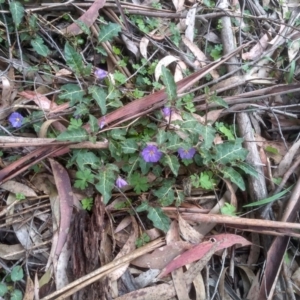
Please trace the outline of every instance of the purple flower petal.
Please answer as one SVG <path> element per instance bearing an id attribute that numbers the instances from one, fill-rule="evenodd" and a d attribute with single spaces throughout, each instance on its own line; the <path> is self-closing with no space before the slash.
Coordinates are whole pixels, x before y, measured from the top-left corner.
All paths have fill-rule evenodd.
<path id="1" fill-rule="evenodd" d="M 164 107 L 162 110 L 164 116 L 166 117 L 170 116 L 171 112 L 171 108 L 169 107 Z"/>
<path id="2" fill-rule="evenodd" d="M 8 119 L 11 124 L 14 128 L 18 128 L 21 127 L 23 120 L 24 117 L 19 113 L 17 112 L 13 112 L 9 117 L 9 119 Z"/>
<path id="3" fill-rule="evenodd" d="M 192 159 L 194 156 L 196 152 L 196 149 L 195 148 L 191 148 L 187 150 L 183 149 L 184 148 L 179 148 L 178 151 L 179 155 L 181 159 Z"/>
<path id="4" fill-rule="evenodd" d="M 121 189 L 122 188 L 128 185 L 128 183 L 123 179 L 119 176 L 116 181 L 116 186 Z"/>
<path id="5" fill-rule="evenodd" d="M 98 68 L 94 71 L 95 78 L 96 76 L 97 78 L 97 79 L 101 80 L 105 78 L 108 74 L 108 72 L 102 69 Z"/>
<path id="6" fill-rule="evenodd" d="M 148 145 L 143 149 L 141 154 L 142 154 L 143 159 L 147 162 L 158 162 L 160 159 L 162 155 L 162 152 L 154 145 Z"/>
<path id="7" fill-rule="evenodd" d="M 105 118 L 102 118 L 99 123 L 99 126 L 101 130 L 106 124 L 105 119 Z"/>

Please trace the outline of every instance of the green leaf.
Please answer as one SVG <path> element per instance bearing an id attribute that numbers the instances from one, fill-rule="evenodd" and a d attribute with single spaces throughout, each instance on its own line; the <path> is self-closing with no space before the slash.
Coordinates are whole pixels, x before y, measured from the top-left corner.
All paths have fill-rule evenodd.
<path id="1" fill-rule="evenodd" d="M 127 81 L 127 77 L 122 73 L 119 71 L 115 71 L 113 75 L 115 80 L 121 84 L 123 84 Z"/>
<path id="2" fill-rule="evenodd" d="M 100 31 L 98 38 L 99 43 L 104 43 L 102 42 L 110 41 L 113 37 L 117 36 L 121 29 L 120 25 L 113 23 L 110 22 L 106 25 L 101 26 Z"/>
<path id="3" fill-rule="evenodd" d="M 143 158 L 141 157 L 139 157 L 138 162 L 139 160 L 139 164 L 142 174 L 145 175 L 149 173 L 149 172 L 152 167 L 152 163 L 145 162 Z"/>
<path id="4" fill-rule="evenodd" d="M 38 18 L 36 14 L 32 14 L 29 19 L 29 25 L 30 29 L 35 30 L 37 29 L 37 24 Z"/>
<path id="5" fill-rule="evenodd" d="M 0 297 L 2 297 L 7 293 L 8 289 L 5 283 L 0 283 Z"/>
<path id="6" fill-rule="evenodd" d="M 91 34 L 89 27 L 82 21 L 79 19 L 74 21 L 87 36 L 90 36 Z"/>
<path id="7" fill-rule="evenodd" d="M 11 293 L 11 295 L 10 300 L 22 300 L 23 298 L 22 292 L 20 290 L 16 289 L 14 289 Z"/>
<path id="8" fill-rule="evenodd" d="M 138 163 L 140 159 L 140 158 L 139 154 L 134 154 L 132 155 L 131 155 L 127 164 L 122 166 L 122 170 L 126 172 L 127 172 L 127 176 L 130 177 L 133 172 L 134 171 L 136 170 L 139 164 Z"/>
<path id="9" fill-rule="evenodd" d="M 215 182 L 213 178 L 213 173 L 210 171 L 204 171 L 206 172 L 201 172 L 199 179 L 199 184 L 203 189 L 212 190 L 214 187 Z"/>
<path id="10" fill-rule="evenodd" d="M 23 16 L 24 16 L 24 8 L 20 2 L 15 1 L 11 1 L 9 5 L 9 9 L 12 15 L 13 20 L 15 24 L 17 27 L 21 24 Z"/>
<path id="11" fill-rule="evenodd" d="M 92 115 L 90 113 L 89 118 L 89 123 L 92 134 L 93 133 L 97 132 L 99 130 L 98 119 Z"/>
<path id="12" fill-rule="evenodd" d="M 197 126 L 200 125 L 190 114 L 184 113 L 183 116 L 183 121 L 179 121 L 178 123 L 179 123 L 181 130 L 184 130 L 193 133 L 199 133 L 197 129 Z"/>
<path id="13" fill-rule="evenodd" d="M 123 153 L 127 154 L 134 153 L 138 150 L 138 145 L 136 141 L 136 139 L 127 139 L 121 142 L 122 148 Z"/>
<path id="14" fill-rule="evenodd" d="M 273 154 L 279 154 L 279 153 L 278 149 L 270 146 L 266 146 L 265 148 L 265 152 L 266 151 Z"/>
<path id="15" fill-rule="evenodd" d="M 156 136 L 156 140 L 158 145 L 163 145 L 167 139 L 167 132 L 163 129 L 158 129 L 157 135 Z"/>
<path id="16" fill-rule="evenodd" d="M 35 51 L 40 55 L 44 57 L 47 57 L 50 53 L 50 51 L 48 47 L 44 44 L 44 40 L 41 37 L 37 36 L 35 37 L 37 38 L 31 40 L 30 42 Z"/>
<path id="17" fill-rule="evenodd" d="M 293 185 L 279 193 L 265 199 L 254 202 L 251 203 L 243 206 L 244 207 L 251 207 L 264 205 L 277 200 L 279 199 L 291 190 L 294 186 L 295 185 Z"/>
<path id="18" fill-rule="evenodd" d="M 77 129 L 82 127 L 83 123 L 81 119 L 79 119 L 71 118 L 70 121 L 70 123 L 68 127 L 68 130 Z"/>
<path id="19" fill-rule="evenodd" d="M 58 135 L 57 138 L 58 141 L 64 141 L 79 142 L 88 140 L 89 135 L 88 134 L 85 129 L 81 128 L 76 129 L 68 130 L 67 130 Z"/>
<path id="20" fill-rule="evenodd" d="M 258 178 L 258 172 L 253 168 L 255 167 L 253 167 L 247 163 L 243 162 L 237 162 L 232 165 L 236 166 L 241 169 L 247 174 L 256 177 L 254 178 Z"/>
<path id="21" fill-rule="evenodd" d="M 82 150 L 82 153 L 79 153 L 76 158 L 76 161 L 80 169 L 84 169 L 87 165 L 94 169 L 98 169 L 100 165 L 100 159 L 92 152 L 86 150 Z"/>
<path id="22" fill-rule="evenodd" d="M 175 176 L 177 176 L 180 165 L 178 161 L 178 159 L 175 155 L 171 155 L 165 154 L 163 160 L 164 165 L 168 165 Z"/>
<path id="23" fill-rule="evenodd" d="M 80 75 L 84 67 L 81 55 L 67 42 L 66 42 L 64 50 L 65 57 L 67 65 L 74 71 L 76 75 Z"/>
<path id="24" fill-rule="evenodd" d="M 148 201 L 143 201 L 136 209 L 137 212 L 140 212 L 147 211 L 149 208 L 150 207 Z"/>
<path id="25" fill-rule="evenodd" d="M 74 114 L 74 116 L 84 116 L 88 114 L 89 112 L 89 107 L 84 103 L 78 103 L 80 104 L 76 104 L 75 109 L 76 107 Z"/>
<path id="26" fill-rule="evenodd" d="M 88 183 L 93 183 L 94 181 L 94 175 L 92 174 L 90 169 L 85 169 L 76 172 L 76 179 L 74 185 L 76 188 L 80 188 L 82 190 L 86 189 L 88 185 Z"/>
<path id="27" fill-rule="evenodd" d="M 107 93 L 106 92 L 103 88 L 96 86 L 90 86 L 88 90 L 91 95 L 92 93 L 92 97 L 94 98 L 101 110 L 102 115 L 105 115 L 107 111 L 106 102 Z"/>
<path id="28" fill-rule="evenodd" d="M 168 136 L 169 141 L 166 144 L 166 148 L 169 150 L 175 151 L 182 147 L 183 147 L 183 143 L 181 139 L 179 137 L 175 132 L 171 132 L 173 133 L 169 133 Z"/>
<path id="29" fill-rule="evenodd" d="M 177 195 L 175 203 L 175 206 L 178 207 L 184 202 L 185 196 L 184 192 L 182 191 L 178 191 L 178 190 L 176 191 Z"/>
<path id="30" fill-rule="evenodd" d="M 120 160 L 121 155 L 122 157 L 122 152 L 120 143 L 112 140 L 109 143 L 109 148 L 111 156 L 117 160 Z"/>
<path id="31" fill-rule="evenodd" d="M 218 105 L 223 107 L 228 108 L 228 105 L 226 101 L 225 101 L 220 97 L 216 95 L 216 92 L 214 92 L 214 94 L 210 96 L 210 102 L 212 102 L 218 104 Z"/>
<path id="32" fill-rule="evenodd" d="M 203 138 L 203 142 L 201 146 L 202 146 L 206 149 L 212 148 L 211 147 L 212 145 L 215 137 L 215 133 L 216 133 L 215 129 L 208 125 L 204 126 L 205 125 L 198 124 L 203 128 L 202 133 L 198 133 L 201 134 Z"/>
<path id="33" fill-rule="evenodd" d="M 114 186 L 115 181 L 116 177 L 115 173 L 109 168 L 102 168 L 100 172 L 97 177 L 99 181 L 95 186 L 97 190 L 101 193 L 103 197 L 103 201 L 105 205 L 108 203 L 111 197 L 111 192 Z"/>
<path id="34" fill-rule="evenodd" d="M 224 177 L 230 179 L 232 183 L 235 183 L 243 192 L 245 189 L 245 183 L 241 175 L 235 170 L 231 167 L 225 167 L 220 171 L 223 173 Z"/>
<path id="35" fill-rule="evenodd" d="M 126 139 L 125 134 L 126 136 L 127 131 L 124 127 L 123 129 L 113 129 L 110 131 L 110 135 L 114 140 L 118 140 L 121 141 Z"/>
<path id="36" fill-rule="evenodd" d="M 177 89 L 176 84 L 174 80 L 174 78 L 170 71 L 164 66 L 163 65 L 161 69 L 162 71 L 162 80 L 165 86 L 167 95 L 168 95 L 168 98 L 171 102 L 171 100 L 175 100 L 177 97 Z"/>
<path id="37" fill-rule="evenodd" d="M 137 172 L 134 172 L 129 178 L 129 183 L 134 187 L 134 191 L 138 194 L 141 194 L 141 192 L 144 192 L 148 190 L 149 189 L 149 185 L 148 182 L 147 177 L 143 176 L 141 176 L 141 174 Z"/>
<path id="38" fill-rule="evenodd" d="M 85 198 L 81 200 L 81 204 L 83 209 L 89 211 L 92 209 L 93 205 L 93 198 Z"/>
<path id="39" fill-rule="evenodd" d="M 85 93 L 78 85 L 74 84 L 65 84 L 67 85 L 63 85 L 61 88 L 64 92 L 59 95 L 59 99 L 63 100 L 67 100 L 70 101 L 70 105 L 71 107 L 75 105 L 77 103 L 83 100 L 83 97 Z"/>
<path id="40" fill-rule="evenodd" d="M 223 207 L 221 207 L 220 212 L 221 210 L 221 214 L 231 216 L 236 216 L 236 207 L 226 202 L 225 202 Z"/>
<path id="41" fill-rule="evenodd" d="M 172 185 L 168 185 L 170 186 L 163 186 L 158 189 L 159 190 L 153 191 L 153 194 L 160 200 L 158 200 L 161 205 L 163 206 L 167 206 L 171 205 L 174 201 L 175 197 L 173 187 L 172 189 Z"/>
<path id="42" fill-rule="evenodd" d="M 147 234 L 147 233 L 144 232 L 136 241 L 135 244 L 137 248 L 139 248 L 143 246 L 149 242 L 150 242 L 151 239 L 150 238 Z"/>
<path id="43" fill-rule="evenodd" d="M 11 275 L 11 280 L 14 282 L 22 280 L 24 276 L 23 270 L 21 266 L 15 266 L 12 268 Z"/>
<path id="44" fill-rule="evenodd" d="M 247 157 L 248 151 L 242 147 L 242 139 L 237 139 L 234 141 L 229 141 L 222 144 L 218 144 L 215 148 L 216 154 L 214 155 L 215 163 L 222 164 L 226 165 L 224 164 L 230 163 L 235 160 L 239 160 L 243 161 Z"/>
<path id="45" fill-rule="evenodd" d="M 218 130 L 219 131 L 225 135 L 228 139 L 229 140 L 235 140 L 235 138 L 233 134 L 230 129 L 226 127 L 223 123 L 217 123 L 216 126 Z"/>
<path id="46" fill-rule="evenodd" d="M 148 219 L 150 219 L 155 227 L 165 232 L 165 233 L 169 230 L 170 224 L 170 220 L 165 214 L 160 207 L 149 207 L 148 213 L 147 215 Z"/>

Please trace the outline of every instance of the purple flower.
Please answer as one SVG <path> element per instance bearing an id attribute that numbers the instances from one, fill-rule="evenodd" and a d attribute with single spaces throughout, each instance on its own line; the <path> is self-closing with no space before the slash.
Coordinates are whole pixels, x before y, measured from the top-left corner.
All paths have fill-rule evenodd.
<path id="1" fill-rule="evenodd" d="M 171 115 L 171 108 L 169 107 L 164 107 L 162 110 L 164 116 L 167 117 Z"/>
<path id="2" fill-rule="evenodd" d="M 108 74 L 108 72 L 102 69 L 98 68 L 94 71 L 94 75 L 95 75 L 97 79 L 101 80 L 105 78 Z"/>
<path id="3" fill-rule="evenodd" d="M 102 118 L 99 123 L 99 126 L 101 130 L 106 124 L 105 119 L 105 118 Z"/>
<path id="4" fill-rule="evenodd" d="M 9 117 L 9 119 L 8 119 L 11 124 L 14 128 L 18 128 L 21 127 L 22 123 L 24 117 L 19 113 L 17 112 L 13 112 Z"/>
<path id="5" fill-rule="evenodd" d="M 121 189 L 122 188 L 128 185 L 128 183 L 123 179 L 119 176 L 116 181 L 116 186 Z"/>
<path id="6" fill-rule="evenodd" d="M 143 149 L 141 154 L 142 154 L 143 159 L 147 162 L 158 162 L 160 159 L 162 155 L 162 152 L 154 145 L 148 145 Z"/>
<path id="7" fill-rule="evenodd" d="M 179 148 L 178 151 L 179 155 L 181 159 L 192 159 L 194 156 L 196 152 L 196 149 L 195 148 L 191 148 L 187 150 L 183 149 L 184 148 Z"/>

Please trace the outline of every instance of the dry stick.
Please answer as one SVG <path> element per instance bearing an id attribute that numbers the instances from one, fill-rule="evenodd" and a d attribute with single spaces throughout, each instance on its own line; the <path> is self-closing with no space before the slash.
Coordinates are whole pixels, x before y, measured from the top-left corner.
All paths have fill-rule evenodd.
<path id="1" fill-rule="evenodd" d="M 226 224 L 246 226 L 264 227 L 278 229 L 300 229 L 300 224 L 297 223 L 266 220 L 259 219 L 241 218 L 215 214 L 194 214 L 182 213 L 182 217 L 186 220 L 189 220 L 202 223 L 211 223 Z M 299 185 L 299 192 L 300 195 L 300 182 Z M 297 193 L 292 193 L 295 194 Z"/>
<path id="2" fill-rule="evenodd" d="M 41 299 L 42 300 L 59 299 L 58 296 L 66 292 L 80 284 L 82 288 L 98 280 L 98 275 L 101 276 L 105 272 L 109 271 L 113 268 L 118 267 L 135 259 L 140 256 L 141 256 L 162 246 L 165 244 L 164 240 L 161 238 L 151 242 L 145 246 L 141 248 L 137 249 L 132 252 L 117 259 L 94 271 L 89 274 L 82 277 L 69 284 L 63 288 Z"/>
<path id="3" fill-rule="evenodd" d="M 123 267 L 127 265 L 127 263 L 123 263 L 108 270 L 90 279 L 85 282 L 79 284 L 75 286 L 75 287 L 61 295 L 57 298 L 54 300 L 61 300 L 65 299 L 79 291 L 88 285 L 91 284 L 96 281 L 101 279 L 105 276 L 110 274 L 110 273 L 115 271 L 118 269 Z"/>

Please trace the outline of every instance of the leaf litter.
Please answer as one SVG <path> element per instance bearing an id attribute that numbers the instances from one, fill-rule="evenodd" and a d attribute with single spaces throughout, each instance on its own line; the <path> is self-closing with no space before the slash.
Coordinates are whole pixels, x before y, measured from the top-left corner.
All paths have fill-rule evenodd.
<path id="1" fill-rule="evenodd" d="M 1 273 L 0 297 L 7 299 L 64 299 L 71 296 L 77 299 L 272 299 L 295 299 L 299 298 L 298 221 L 300 184 L 299 178 L 299 63 L 299 10 L 294 4 L 246 2 L 244 6 L 234 3 L 207 1 L 143 1 L 126 2 L 97 0 L 92 3 L 39 3 L 1 2 L 1 66 L 0 137 L 1 237 L 0 241 Z M 15 278 L 16 284 L 12 285 L 7 276 Z"/>

